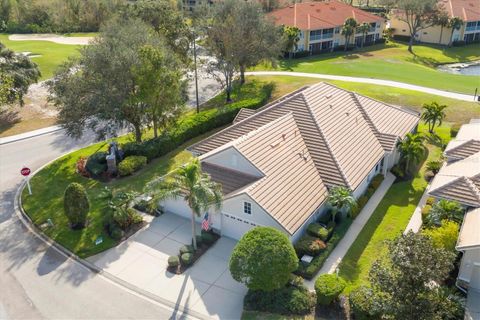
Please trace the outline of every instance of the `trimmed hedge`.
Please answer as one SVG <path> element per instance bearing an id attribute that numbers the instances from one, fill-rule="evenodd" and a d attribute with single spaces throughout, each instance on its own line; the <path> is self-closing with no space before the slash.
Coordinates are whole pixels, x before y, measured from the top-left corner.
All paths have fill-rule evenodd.
<path id="1" fill-rule="evenodd" d="M 329 234 L 329 232 L 327 228 L 326 228 L 322 225 L 318 223 L 311 223 L 307 228 L 307 232 L 312 236 L 316 237 L 323 241 L 327 241 Z"/>
<path id="2" fill-rule="evenodd" d="M 98 177 L 107 171 L 107 162 L 106 158 L 107 154 L 106 152 L 97 152 L 88 157 L 85 168 L 90 175 L 94 177 Z"/>
<path id="3" fill-rule="evenodd" d="M 175 267 L 177 267 L 180 263 L 179 257 L 177 256 L 170 256 L 168 259 L 168 266 L 172 268 Z"/>
<path id="4" fill-rule="evenodd" d="M 147 163 L 147 157 L 143 156 L 129 156 L 119 163 L 118 167 L 118 171 L 120 176 L 125 176 L 130 175 L 144 167 Z"/>
<path id="5" fill-rule="evenodd" d="M 244 299 L 244 306 L 245 310 L 250 310 L 275 313 L 277 314 L 290 315 L 304 315 L 311 312 L 315 304 L 315 299 L 312 293 L 309 292 L 307 288 L 295 286 L 286 286 L 286 287 L 268 292 L 259 290 L 249 290 Z"/>
<path id="6" fill-rule="evenodd" d="M 193 262 L 193 253 L 182 253 L 180 259 L 182 264 L 188 266 L 192 264 Z"/>
<path id="7" fill-rule="evenodd" d="M 318 256 L 314 257 L 310 264 L 306 265 L 300 263 L 298 268 L 295 272 L 295 274 L 299 275 L 309 280 L 313 278 L 319 271 L 330 254 L 343 237 L 347 231 L 352 222 L 352 219 L 345 219 L 336 227 L 335 231 L 332 236 L 328 242 L 326 248 Z"/>
<path id="8" fill-rule="evenodd" d="M 231 123 L 233 121 L 239 110 L 243 108 L 256 109 L 266 104 L 270 97 L 273 90 L 273 84 L 265 84 L 260 87 L 255 89 L 250 98 L 239 98 L 239 100 L 224 106 L 219 106 L 191 115 L 185 116 L 178 121 L 168 132 L 164 132 L 161 136 L 140 143 L 134 142 L 124 143 L 122 147 L 125 157 L 132 156 L 143 156 L 147 157 L 148 161 L 166 154 L 179 146 L 189 140 L 199 136 L 212 130 Z M 213 99 L 223 99 L 223 95 L 218 97 Z M 249 90 L 244 88 L 246 85 L 241 90 Z M 212 103 L 219 103 L 217 100 Z"/>
<path id="9" fill-rule="evenodd" d="M 321 305 L 329 305 L 336 299 L 337 299 L 340 294 L 345 289 L 346 285 L 346 281 L 342 278 L 334 274 L 321 274 L 315 282 L 315 291 L 317 295 L 317 303 Z"/>
<path id="10" fill-rule="evenodd" d="M 305 253 L 312 256 L 316 256 L 321 253 L 320 252 L 326 248 L 326 246 L 325 242 L 316 237 L 308 235 L 303 235 L 297 242 L 294 246 L 296 252 L 298 256 L 302 257 Z"/>

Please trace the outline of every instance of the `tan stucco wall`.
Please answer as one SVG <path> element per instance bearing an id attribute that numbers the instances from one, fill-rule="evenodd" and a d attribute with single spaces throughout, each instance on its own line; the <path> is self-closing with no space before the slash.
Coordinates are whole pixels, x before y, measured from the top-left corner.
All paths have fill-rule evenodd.
<path id="1" fill-rule="evenodd" d="M 442 28 L 439 26 L 433 26 L 418 32 L 418 36 L 415 40 L 426 43 L 448 45 L 449 43 L 452 30 L 446 27 L 443 28 L 443 33 L 441 31 Z M 390 27 L 394 29 L 392 34 L 394 35 L 410 36 L 409 28 L 407 23 L 396 18 L 392 17 L 390 21 Z M 464 26 L 459 30 L 455 30 L 453 39 L 455 40 L 456 36 L 458 36 L 458 40 L 463 40 L 463 34 L 465 26 Z M 442 33 L 442 37 L 440 42 L 440 34 Z"/>

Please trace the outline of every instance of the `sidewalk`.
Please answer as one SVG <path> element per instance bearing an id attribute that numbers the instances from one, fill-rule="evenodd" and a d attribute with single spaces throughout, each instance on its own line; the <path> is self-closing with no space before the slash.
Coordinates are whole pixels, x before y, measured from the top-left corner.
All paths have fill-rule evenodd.
<path id="1" fill-rule="evenodd" d="M 424 192 L 406 228 L 404 232 L 405 235 L 410 230 L 416 233 L 420 230 L 420 229 L 422 225 L 422 218 L 421 211 L 423 207 L 424 207 L 429 196 L 428 193 L 429 190 L 431 185 L 429 183 L 428 185 Z"/>
<path id="2" fill-rule="evenodd" d="M 246 72 L 245 75 L 250 76 L 284 76 L 305 77 L 332 80 L 342 81 L 363 83 L 379 85 L 392 87 L 406 89 L 449 98 L 466 101 L 473 102 L 475 101 L 473 95 L 457 93 L 436 89 L 405 83 L 395 81 L 378 79 L 335 75 L 310 73 L 282 71 L 259 71 L 257 72 Z"/>
<path id="3" fill-rule="evenodd" d="M 50 126 L 52 127 L 48 127 L 23 133 L 6 137 L 2 138 L 0 138 L 0 145 L 6 144 L 9 143 L 34 137 L 58 131 L 63 129 L 59 126 Z"/>
<path id="4" fill-rule="evenodd" d="M 345 235 L 340 242 L 326 260 L 323 266 L 313 280 L 305 281 L 305 285 L 311 290 L 314 290 L 314 285 L 316 278 L 325 273 L 331 274 L 334 273 L 337 267 L 347 252 L 350 247 L 356 239 L 358 235 L 363 228 L 386 193 L 395 180 L 395 177 L 389 171 L 384 180 L 354 221 Z"/>

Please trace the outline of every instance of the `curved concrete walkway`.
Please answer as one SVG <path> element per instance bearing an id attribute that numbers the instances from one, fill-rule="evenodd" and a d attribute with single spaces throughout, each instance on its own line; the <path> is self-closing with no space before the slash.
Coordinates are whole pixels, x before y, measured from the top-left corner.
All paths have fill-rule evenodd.
<path id="1" fill-rule="evenodd" d="M 61 35 L 53 34 L 14 34 L 9 36 L 9 40 L 16 41 L 48 41 L 60 44 L 75 45 L 88 45 L 93 38 L 94 37 L 66 37 Z"/>
<path id="2" fill-rule="evenodd" d="M 256 71 L 254 72 L 246 72 L 245 75 L 256 76 L 285 76 L 304 77 L 351 82 L 373 84 L 398 88 L 421 92 L 464 101 L 474 101 L 474 96 L 465 94 L 457 93 L 435 89 L 416 85 L 399 82 L 388 80 L 377 79 L 335 75 L 310 73 L 282 71 Z"/>

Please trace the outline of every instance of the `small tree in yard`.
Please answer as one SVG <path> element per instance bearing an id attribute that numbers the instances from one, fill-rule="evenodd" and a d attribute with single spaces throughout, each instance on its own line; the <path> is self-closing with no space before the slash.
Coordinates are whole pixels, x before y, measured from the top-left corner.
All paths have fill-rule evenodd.
<path id="1" fill-rule="evenodd" d="M 343 209 L 350 210 L 356 206 L 356 201 L 352 194 L 351 190 L 347 188 L 343 187 L 333 187 L 330 191 L 328 196 L 327 201 L 333 208 L 332 213 L 332 221 L 335 221 L 336 214 Z"/>
<path id="2" fill-rule="evenodd" d="M 257 290 L 270 291 L 284 287 L 288 282 L 292 272 L 296 270 L 298 266 L 298 259 L 294 249 L 289 239 L 281 232 L 271 227 L 257 227 L 247 232 L 240 240 L 234 249 L 230 258 L 229 267 L 232 276 L 236 281 L 244 283 L 250 290 Z"/>
<path id="3" fill-rule="evenodd" d="M 89 200 L 85 188 L 81 184 L 77 183 L 71 183 L 66 189 L 64 195 L 64 212 L 66 216 L 70 223 L 72 229 L 80 229 L 84 227 L 86 223 L 86 219 L 90 208 Z"/>
<path id="4" fill-rule="evenodd" d="M 300 39 L 300 34 L 301 30 L 299 28 L 292 26 L 283 26 L 283 30 L 284 46 L 286 52 L 288 52 L 289 58 L 290 59 L 291 59 L 298 48 L 298 42 Z"/>
<path id="5" fill-rule="evenodd" d="M 191 222 L 192 226 L 192 242 L 195 250 L 197 250 L 195 217 L 199 217 L 209 209 L 213 207 L 218 210 L 221 208 L 223 197 L 221 186 L 210 179 L 209 175 L 202 172 L 200 162 L 197 158 L 178 169 L 173 173 L 170 180 L 164 181 L 162 178 L 151 181 L 146 187 L 147 191 L 154 193 L 156 201 L 170 199 L 181 198 L 187 203 L 191 210 L 192 218 Z"/>
<path id="6" fill-rule="evenodd" d="M 446 116 L 445 110 L 447 107 L 447 105 L 441 105 L 436 102 L 429 103 L 424 103 L 422 107 L 423 108 L 423 112 L 421 116 L 422 120 L 424 120 L 428 125 L 430 133 L 433 133 L 436 125 L 441 126 L 442 123 Z"/>
<path id="7" fill-rule="evenodd" d="M 408 174 L 411 166 L 419 163 L 425 151 L 423 144 L 423 138 L 419 134 L 415 134 L 409 133 L 404 139 L 398 143 L 397 147 L 401 154 L 401 159 L 404 166 L 404 171 Z"/>
<path id="8" fill-rule="evenodd" d="M 435 18 L 435 25 L 440 26 L 440 32 L 439 43 L 440 45 L 443 37 L 443 29 L 448 26 L 449 22 L 449 17 L 446 11 L 441 11 Z"/>
<path id="9" fill-rule="evenodd" d="M 345 50 L 343 51 L 347 51 L 349 46 L 351 37 L 355 34 L 355 30 L 358 25 L 357 21 L 353 18 L 347 18 L 344 23 L 341 30 L 341 34 L 345 36 Z"/>
<path id="10" fill-rule="evenodd" d="M 445 297 L 443 290 L 439 285 L 446 279 L 453 266 L 455 254 L 435 247 L 427 237 L 411 232 L 401 235 L 389 243 L 387 256 L 377 261 L 373 264 L 369 274 L 371 288 L 364 288 L 364 295 L 369 296 L 369 303 L 375 306 L 379 313 L 386 317 L 393 319 L 443 319 L 443 315 L 455 312 L 453 303 L 438 304 L 438 297 Z M 455 297 L 446 297 L 448 302 Z"/>
<path id="11" fill-rule="evenodd" d="M 449 46 L 451 46 L 453 42 L 453 35 L 455 30 L 459 30 L 463 25 L 464 23 L 462 19 L 458 17 L 454 17 L 450 19 L 448 23 L 448 27 L 452 29 L 450 37 Z"/>
<path id="12" fill-rule="evenodd" d="M 323 305 L 330 305 L 340 294 L 346 288 L 346 283 L 344 279 L 333 274 L 321 274 L 315 282 L 315 289 L 317 296 L 317 300 L 318 304 Z"/>
<path id="13" fill-rule="evenodd" d="M 366 36 L 369 31 L 371 26 L 370 25 L 370 24 L 365 22 L 358 26 L 357 30 L 362 34 L 362 39 L 361 46 L 363 49 L 364 43 L 365 45 Z"/>

